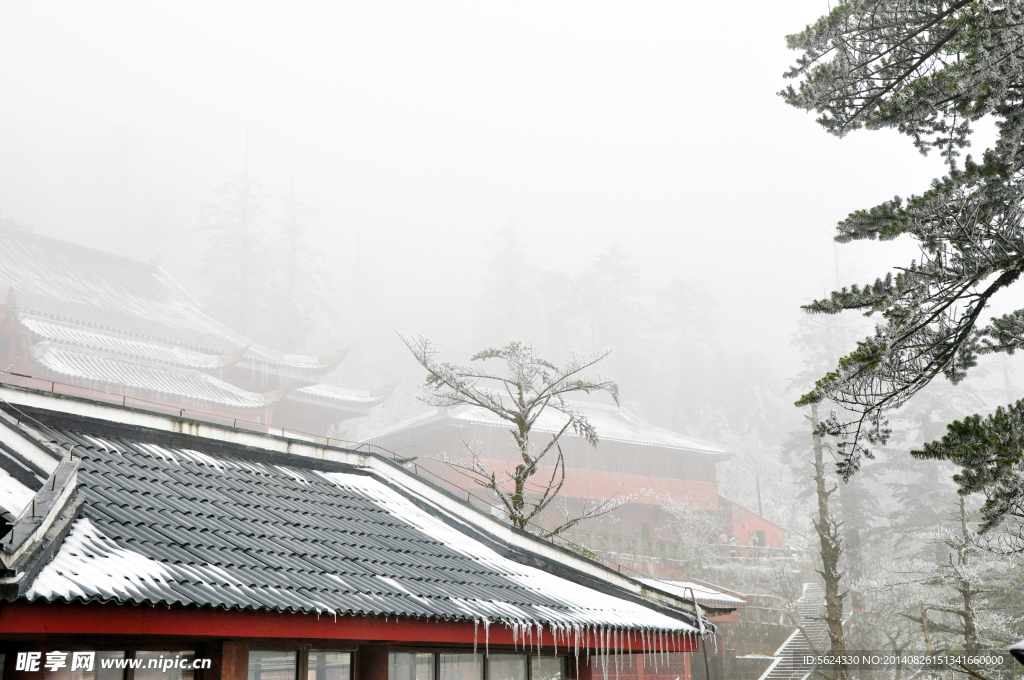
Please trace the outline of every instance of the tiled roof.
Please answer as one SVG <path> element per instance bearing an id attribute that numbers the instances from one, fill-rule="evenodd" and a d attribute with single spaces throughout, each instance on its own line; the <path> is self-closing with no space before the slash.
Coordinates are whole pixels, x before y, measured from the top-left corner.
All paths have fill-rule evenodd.
<path id="1" fill-rule="evenodd" d="M 39 365 L 57 376 L 71 379 L 78 384 L 103 391 L 112 390 L 117 393 L 150 400 L 153 394 L 161 395 L 167 402 L 177 407 L 203 411 L 211 407 L 226 407 L 238 409 L 263 409 L 267 405 L 261 395 L 244 390 L 204 373 L 140 364 L 76 350 L 39 344 L 35 349 L 35 360 Z"/>
<path id="2" fill-rule="evenodd" d="M 56 323 L 32 318 L 22 318 L 21 323 L 31 334 L 33 341 L 37 343 L 47 342 L 59 345 L 76 347 L 126 358 L 198 370 L 219 368 L 222 364 L 217 355 L 205 354 L 165 344 L 132 339 L 122 334 L 105 333 L 97 332 L 69 324 Z"/>
<path id="3" fill-rule="evenodd" d="M 12 288 L 16 291 L 18 309 L 34 316 L 105 330 L 112 330 L 143 338 L 160 339 L 213 353 L 228 352 L 240 346 L 223 334 L 212 321 L 195 312 L 195 302 L 169 279 L 158 267 L 118 257 L 18 230 L 2 230 L 0 234 L 0 293 Z"/>
<path id="4" fill-rule="evenodd" d="M 0 232 L 0 300 L 10 290 L 14 290 L 20 317 L 37 321 L 71 325 L 99 332 L 111 333 L 135 340 L 155 342 L 214 356 L 231 353 L 247 347 L 238 365 L 258 372 L 270 370 L 311 378 L 333 368 L 332 359 L 287 354 L 260 346 L 224 326 L 201 311 L 199 303 L 157 266 L 112 255 L 73 244 L 33 234 L 25 230 L 2 228 Z"/>
<path id="5" fill-rule="evenodd" d="M 318 405 L 349 410 L 364 411 L 368 414 L 371 407 L 381 403 L 386 399 L 386 395 L 373 395 L 328 384 L 318 383 L 289 391 L 286 396 L 286 400 L 307 404 Z"/>
<path id="6" fill-rule="evenodd" d="M 77 469 L 57 474 L 52 493 L 45 484 L 41 493 L 62 494 L 59 474 L 64 474 L 81 504 L 52 560 L 25 582 L 18 595 L 33 601 L 102 601 L 283 611 L 397 616 L 544 625 L 566 632 L 581 627 L 610 627 L 694 633 L 685 615 L 653 608 L 610 587 L 594 587 L 541 568 L 539 553 L 523 555 L 423 497 L 416 497 L 377 475 L 346 465 L 287 456 L 261 460 L 248 448 L 177 434 L 173 443 L 142 429 L 107 431 L 88 420 L 73 428 L 60 418 L 38 428 L 44 438 L 75 453 Z"/>

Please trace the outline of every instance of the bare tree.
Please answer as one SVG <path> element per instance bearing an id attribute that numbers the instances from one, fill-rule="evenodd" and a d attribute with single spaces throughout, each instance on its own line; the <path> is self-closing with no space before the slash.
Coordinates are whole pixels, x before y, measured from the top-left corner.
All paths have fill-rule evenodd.
<path id="1" fill-rule="evenodd" d="M 510 432 L 520 459 L 513 470 L 489 470 L 483 463 L 479 452 L 467 443 L 470 460 L 445 460 L 450 464 L 470 473 L 476 482 L 492 491 L 503 505 L 511 524 L 547 538 L 554 537 L 586 519 L 605 514 L 621 505 L 621 501 L 605 500 L 596 504 L 585 503 L 577 515 L 552 528 L 540 528 L 533 522 L 559 495 L 565 481 L 565 462 L 561 444 L 561 437 L 569 432 L 582 437 L 593 447 L 598 444 L 598 433 L 583 413 L 565 399 L 575 393 L 607 393 L 619 404 L 618 384 L 609 378 L 585 374 L 609 355 L 610 349 L 584 356 L 572 352 L 563 366 L 559 367 L 540 357 L 532 345 L 514 342 L 500 349 L 486 349 L 473 356 L 471 361 L 502 360 L 505 364 L 505 373 L 490 372 L 481 366 L 462 366 L 440 361 L 438 351 L 429 339 L 398 334 L 428 374 L 419 397 L 424 403 L 443 408 L 465 404 L 482 408 L 510 424 Z M 543 412 L 548 409 L 555 411 L 564 419 L 562 426 L 540 447 L 531 440 L 531 432 Z M 551 475 L 538 484 L 531 481 L 543 463 L 552 465 Z"/>

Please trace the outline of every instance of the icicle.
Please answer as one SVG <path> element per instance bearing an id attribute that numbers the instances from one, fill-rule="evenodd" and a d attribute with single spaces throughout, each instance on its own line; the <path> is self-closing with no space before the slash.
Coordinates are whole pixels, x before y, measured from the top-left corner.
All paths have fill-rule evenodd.
<path id="1" fill-rule="evenodd" d="M 580 624 L 572 624 L 572 646 L 574 650 L 572 653 L 577 661 L 577 672 L 580 672 Z"/>
<path id="2" fill-rule="evenodd" d="M 537 640 L 537 653 L 538 659 L 541 655 L 542 648 L 543 642 L 543 629 L 544 631 L 543 623 L 539 622 L 536 622 Z"/>
<path id="3" fill-rule="evenodd" d="M 608 670 L 607 665 L 608 661 L 607 656 L 607 649 L 605 637 L 608 629 L 602 625 L 599 629 L 599 634 L 600 640 L 599 645 L 599 656 L 601 663 L 603 680 L 608 680 Z"/>
<path id="4" fill-rule="evenodd" d="M 573 632 L 575 653 L 575 659 L 577 666 L 577 671 L 579 667 L 579 643 L 580 627 L 578 623 L 573 623 Z"/>
<path id="5" fill-rule="evenodd" d="M 473 650 L 474 656 L 477 652 L 478 630 L 479 624 L 479 620 L 474 617 L 474 645 Z"/>
<path id="6" fill-rule="evenodd" d="M 604 680 L 608 680 L 608 668 L 611 661 L 610 654 L 611 653 L 610 646 L 611 629 L 606 626 L 602 629 L 603 647 L 604 652 L 603 655 L 603 672 Z"/>
<path id="7" fill-rule="evenodd" d="M 551 624 L 552 631 L 554 652 L 555 656 L 557 656 L 558 646 L 558 627 L 555 627 L 559 624 Z"/>
<path id="8" fill-rule="evenodd" d="M 619 647 L 621 631 L 617 626 L 615 632 L 615 672 L 616 680 L 618 680 L 619 676 L 621 660 L 621 651 Z"/>
<path id="9" fill-rule="evenodd" d="M 491 622 L 485 617 L 483 621 L 485 629 L 485 656 L 489 656 L 489 626 Z"/>
<path id="10" fill-rule="evenodd" d="M 518 650 L 518 623 L 514 621 L 512 622 L 513 636 L 514 646 L 514 650 Z"/>

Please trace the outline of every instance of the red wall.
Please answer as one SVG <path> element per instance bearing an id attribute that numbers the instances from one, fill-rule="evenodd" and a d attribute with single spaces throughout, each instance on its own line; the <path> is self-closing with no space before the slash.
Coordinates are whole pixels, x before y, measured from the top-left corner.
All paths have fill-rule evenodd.
<path id="1" fill-rule="evenodd" d="M 493 625 L 487 636 L 482 626 L 476 628 L 473 623 L 419 619 L 324 615 L 203 609 L 175 606 L 167 608 L 129 605 L 41 603 L 4 603 L 0 609 L 0 640 L 29 640 L 44 635 L 160 635 L 221 638 L 265 638 L 382 641 L 410 643 L 457 644 L 477 644 L 482 650 L 487 640 L 493 645 L 514 645 L 513 631 L 503 625 Z M 691 640 L 679 640 L 680 651 L 692 651 L 697 648 Z M 544 648 L 553 648 L 550 633 L 545 633 Z M 640 642 L 634 638 L 633 645 L 639 652 Z"/>

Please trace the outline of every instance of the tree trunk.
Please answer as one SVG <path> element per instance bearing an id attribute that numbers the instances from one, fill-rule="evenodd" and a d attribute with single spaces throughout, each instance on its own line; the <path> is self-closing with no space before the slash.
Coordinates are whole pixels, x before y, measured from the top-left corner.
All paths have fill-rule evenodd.
<path id="1" fill-rule="evenodd" d="M 814 470 L 818 508 L 818 518 L 814 525 L 819 537 L 822 566 L 820 573 L 824 582 L 826 611 L 825 618 L 830 640 L 830 654 L 835 655 L 845 655 L 846 651 L 842 620 L 844 593 L 840 589 L 840 581 L 843 575 L 839 570 L 839 562 L 843 552 L 842 540 L 839 533 L 839 527 L 830 515 L 829 500 L 835 489 L 828 490 L 824 457 L 824 446 L 818 433 L 818 424 L 817 405 L 811 405 L 811 419 L 813 436 Z M 835 680 L 849 680 L 848 669 L 844 666 L 837 666 L 835 670 Z"/>
<path id="2" fill-rule="evenodd" d="M 976 592 L 973 588 L 970 578 L 966 573 L 969 566 L 970 557 L 971 537 L 967 524 L 964 496 L 960 496 L 959 503 L 959 514 L 961 533 L 961 539 L 957 545 L 957 554 L 958 568 L 956 572 L 956 587 L 961 596 L 963 604 L 961 615 L 963 623 L 965 650 L 968 655 L 976 655 L 980 650 L 978 640 L 976 616 L 973 597 Z"/>
<path id="3" fill-rule="evenodd" d="M 863 487 L 852 479 L 848 482 L 839 482 L 839 497 L 842 520 L 842 535 L 844 546 L 846 573 L 849 579 L 851 589 L 850 594 L 851 604 L 854 609 L 863 609 L 864 605 L 861 595 L 857 589 L 857 583 L 863 575 L 863 566 L 861 546 L 860 528 L 863 524 L 862 503 Z"/>

